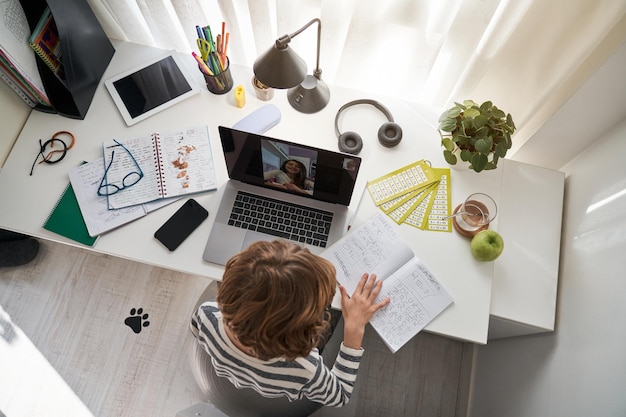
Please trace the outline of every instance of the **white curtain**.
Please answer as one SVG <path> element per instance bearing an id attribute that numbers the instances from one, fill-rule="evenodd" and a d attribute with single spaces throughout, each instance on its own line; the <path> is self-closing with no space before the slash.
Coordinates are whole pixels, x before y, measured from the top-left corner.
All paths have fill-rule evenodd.
<path id="1" fill-rule="evenodd" d="M 251 66 L 258 55 L 271 46 L 277 37 L 294 32 L 314 17 L 322 21 L 321 61 L 322 77 L 327 83 L 423 103 L 437 109 L 465 99 L 480 101 L 489 100 L 513 115 L 519 129 L 545 121 L 582 82 L 626 39 L 626 0 L 280 0 L 88 0 L 108 35 L 113 38 L 187 52 L 195 49 L 196 25 L 209 26 L 220 31 L 223 20 L 230 35 L 229 56 L 232 63 Z M 308 64 L 310 73 L 315 66 L 316 25 L 294 38 L 291 45 Z M 534 133 L 528 128 L 525 135 Z"/>

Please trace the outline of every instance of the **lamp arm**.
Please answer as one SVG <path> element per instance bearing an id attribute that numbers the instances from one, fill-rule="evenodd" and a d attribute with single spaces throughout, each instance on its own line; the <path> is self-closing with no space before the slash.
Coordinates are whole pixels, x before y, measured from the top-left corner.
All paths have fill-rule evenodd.
<path id="1" fill-rule="evenodd" d="M 321 80 L 321 74 L 322 72 L 320 68 L 320 56 L 321 34 L 321 20 L 318 18 L 314 18 L 299 29 L 293 33 L 289 35 L 284 35 L 276 40 L 276 47 L 280 49 L 284 49 L 294 36 L 295 37 L 301 33 L 314 23 L 318 22 L 317 41 L 317 53 L 316 68 L 313 73 L 317 79 Z"/>

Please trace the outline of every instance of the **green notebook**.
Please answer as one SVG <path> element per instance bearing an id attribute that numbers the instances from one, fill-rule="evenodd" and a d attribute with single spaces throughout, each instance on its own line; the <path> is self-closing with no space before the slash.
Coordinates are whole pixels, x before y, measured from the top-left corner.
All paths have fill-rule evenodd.
<path id="1" fill-rule="evenodd" d="M 80 208 L 73 189 L 71 183 L 66 188 L 43 226 L 45 229 L 86 245 L 91 246 L 95 244 L 97 237 L 93 237 L 89 236 L 87 228 L 81 213 Z"/>

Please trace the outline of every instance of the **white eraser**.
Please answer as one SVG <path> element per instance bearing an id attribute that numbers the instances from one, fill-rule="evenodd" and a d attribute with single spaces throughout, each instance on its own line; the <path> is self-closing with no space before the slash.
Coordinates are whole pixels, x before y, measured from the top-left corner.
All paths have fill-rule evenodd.
<path id="1" fill-rule="evenodd" d="M 262 107 L 249 114 L 235 124 L 232 128 L 238 130 L 256 134 L 262 134 L 280 122 L 281 118 L 280 110 L 274 104 L 267 104 Z"/>

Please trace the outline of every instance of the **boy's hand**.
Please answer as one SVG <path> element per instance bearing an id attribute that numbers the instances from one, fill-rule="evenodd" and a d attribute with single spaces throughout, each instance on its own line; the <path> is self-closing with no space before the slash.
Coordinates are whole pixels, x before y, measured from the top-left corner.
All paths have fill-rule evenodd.
<path id="1" fill-rule="evenodd" d="M 371 275 L 364 273 L 351 297 L 348 296 L 347 291 L 344 287 L 340 285 L 342 311 L 344 319 L 344 345 L 351 348 L 360 349 L 365 327 L 375 312 L 389 304 L 390 300 L 388 296 L 383 302 L 376 303 L 376 298 L 380 292 L 383 282 L 377 281 L 375 273 Z"/>

